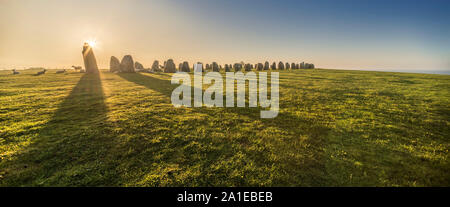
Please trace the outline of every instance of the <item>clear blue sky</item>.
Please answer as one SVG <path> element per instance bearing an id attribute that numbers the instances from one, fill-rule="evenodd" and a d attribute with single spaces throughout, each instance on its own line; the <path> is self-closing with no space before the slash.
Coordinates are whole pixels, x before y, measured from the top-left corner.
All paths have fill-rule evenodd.
<path id="1" fill-rule="evenodd" d="M 303 61 L 312 62 L 324 68 L 419 70 L 450 70 L 450 1 L 444 0 L 280 0 L 173 0 L 133 1 L 97 1 L 69 0 L 53 1 L 49 0 L 35 1 L 18 0 L 12 1 L 5 0 L 0 3 L 0 44 L 6 46 L 0 50 L 0 67 L 32 65 L 64 66 L 80 62 L 78 51 L 82 41 L 88 38 L 94 38 L 100 43 L 97 52 L 100 65 L 107 67 L 111 55 L 121 56 L 131 54 L 148 66 L 155 58 L 161 61 L 171 57 L 177 62 L 182 60 L 227 63 L 242 61 L 247 62 L 279 61 L 296 62 Z M 60 50 L 53 50 L 44 57 L 39 51 L 45 45 L 52 45 Z M 70 38 L 59 38 L 65 32 L 70 33 Z M 29 25 L 33 25 L 35 33 L 30 33 Z M 39 39 L 38 47 L 31 46 Z M 38 31 L 40 27 L 47 30 Z"/>

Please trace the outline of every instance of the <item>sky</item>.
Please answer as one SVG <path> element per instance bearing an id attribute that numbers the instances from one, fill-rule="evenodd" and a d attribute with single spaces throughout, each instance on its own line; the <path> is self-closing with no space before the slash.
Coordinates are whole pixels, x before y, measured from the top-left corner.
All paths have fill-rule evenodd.
<path id="1" fill-rule="evenodd" d="M 443 0 L 251 0 L 0 0 L 0 69 L 37 67 L 58 68 L 68 68 L 73 65 L 83 65 L 81 52 L 84 41 L 95 41 L 94 53 L 101 68 L 109 68 L 110 57 L 115 56 L 120 59 L 128 54 L 149 68 L 154 60 L 162 61 L 172 58 L 177 64 L 182 61 L 187 61 L 191 64 L 198 61 L 206 63 L 215 61 L 221 64 L 241 62 L 241 61 L 254 63 L 267 61 L 300 62 L 310 62 L 321 68 L 352 69 L 366 70 L 450 71 L 450 1 Z"/>

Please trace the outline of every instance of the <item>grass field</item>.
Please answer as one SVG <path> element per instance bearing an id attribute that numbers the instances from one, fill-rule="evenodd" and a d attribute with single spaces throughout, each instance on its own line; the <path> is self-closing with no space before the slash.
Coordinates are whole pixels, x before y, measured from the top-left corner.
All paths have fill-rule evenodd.
<path id="1" fill-rule="evenodd" d="M 104 71 L 97 76 L 72 72 L 57 75 L 52 69 L 46 75 L 32 76 L 36 71 L 22 71 L 20 75 L 12 75 L 10 71 L 0 71 L 0 186 L 450 186 L 449 150 L 450 146 L 450 75 L 437 75 L 316 69 L 316 70 L 280 71 L 280 113 L 275 119 L 260 119 L 260 108 L 174 108 L 170 101 L 171 92 L 177 85 L 170 85 L 170 74 L 114 74 Z"/>

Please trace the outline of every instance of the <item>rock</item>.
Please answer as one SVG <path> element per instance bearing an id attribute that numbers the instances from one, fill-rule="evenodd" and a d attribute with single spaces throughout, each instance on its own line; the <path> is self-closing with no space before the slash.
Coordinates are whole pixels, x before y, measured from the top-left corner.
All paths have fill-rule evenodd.
<path id="1" fill-rule="evenodd" d="M 276 62 L 273 62 L 271 66 L 272 71 L 273 70 L 276 70 L 277 69 L 276 64 Z"/>
<path id="2" fill-rule="evenodd" d="M 264 69 L 264 65 L 262 63 L 258 63 L 256 68 L 258 71 L 262 71 Z"/>
<path id="3" fill-rule="evenodd" d="M 182 64 L 181 69 L 182 72 L 190 72 L 189 63 L 186 61 L 185 60 Z"/>
<path id="4" fill-rule="evenodd" d="M 135 69 L 143 70 L 144 68 L 144 66 L 140 63 L 136 61 L 135 64 Z"/>
<path id="5" fill-rule="evenodd" d="M 280 61 L 278 65 L 278 69 L 280 70 L 284 70 L 284 66 L 283 62 Z"/>
<path id="6" fill-rule="evenodd" d="M 210 69 L 211 69 L 210 65 L 208 64 L 206 64 L 205 68 L 209 70 Z"/>
<path id="7" fill-rule="evenodd" d="M 298 63 L 296 65 L 296 69 L 300 69 L 300 67 Z"/>
<path id="8" fill-rule="evenodd" d="M 288 70 L 290 69 L 290 64 L 288 63 L 285 64 L 285 69 Z"/>
<path id="9" fill-rule="evenodd" d="M 212 63 L 212 68 L 213 72 L 219 72 L 219 67 L 217 63 L 215 62 Z"/>
<path id="10" fill-rule="evenodd" d="M 264 64 L 264 68 L 262 69 L 266 70 L 269 70 L 270 66 L 269 62 L 267 60 Z"/>
<path id="11" fill-rule="evenodd" d="M 114 56 L 111 56 L 110 63 L 110 72 L 119 72 L 120 70 L 120 63 L 119 59 Z"/>
<path id="12" fill-rule="evenodd" d="M 253 64 L 245 64 L 244 66 L 244 70 L 247 71 L 251 71 L 252 65 Z"/>
<path id="13" fill-rule="evenodd" d="M 84 43 L 82 53 L 86 71 L 88 73 L 97 73 L 99 72 L 95 56 L 92 48 L 88 43 Z"/>
<path id="14" fill-rule="evenodd" d="M 291 69 L 296 69 L 295 63 L 291 63 Z"/>
<path id="15" fill-rule="evenodd" d="M 314 69 L 315 68 L 314 64 L 306 63 L 304 65 L 305 70 L 306 69 Z"/>
<path id="16" fill-rule="evenodd" d="M 152 65 L 151 70 L 155 72 L 160 72 L 159 63 L 159 61 L 157 60 L 155 60 Z"/>
<path id="17" fill-rule="evenodd" d="M 230 72 L 231 70 L 231 69 L 228 64 L 225 64 L 225 72 Z"/>
<path id="18" fill-rule="evenodd" d="M 301 63 L 300 64 L 300 69 L 305 69 L 305 63 L 303 62 Z"/>
<path id="19" fill-rule="evenodd" d="M 237 71 L 241 71 L 242 67 L 242 64 L 238 63 L 235 63 L 233 67 L 237 73 Z"/>
<path id="20" fill-rule="evenodd" d="M 168 59 L 170 60 L 167 60 L 165 65 L 164 68 L 164 72 L 167 73 L 175 73 L 176 71 L 176 67 L 172 59 Z"/>
<path id="21" fill-rule="evenodd" d="M 183 64 L 181 62 L 180 64 L 179 62 L 178 71 L 182 71 Z"/>
<path id="22" fill-rule="evenodd" d="M 197 62 L 197 64 L 194 64 L 193 68 L 194 70 L 194 72 L 204 72 L 203 65 L 201 62 Z"/>
<path id="23" fill-rule="evenodd" d="M 155 60 L 155 62 L 154 60 L 152 66 L 151 71 L 156 72 L 162 72 L 161 67 L 159 65 L 159 61 Z"/>
<path id="24" fill-rule="evenodd" d="M 125 55 L 122 60 L 121 63 L 120 72 L 131 72 L 131 73 L 135 72 L 134 62 L 132 56 L 130 55 Z"/>

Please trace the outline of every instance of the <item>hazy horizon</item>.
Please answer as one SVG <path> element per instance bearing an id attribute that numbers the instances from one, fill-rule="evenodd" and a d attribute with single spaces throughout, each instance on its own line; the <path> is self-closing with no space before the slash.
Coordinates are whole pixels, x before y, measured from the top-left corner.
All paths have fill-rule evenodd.
<path id="1" fill-rule="evenodd" d="M 44 0 L 40 1 L 26 0 L 1 0 L 0 5 L 0 69 L 21 69 L 31 67 L 68 68 L 72 65 L 83 65 L 81 51 L 84 42 L 96 40 L 97 44 L 94 50 L 100 68 L 109 68 L 110 57 L 115 56 L 120 59 L 128 54 L 149 68 L 154 60 L 164 61 L 171 58 L 177 63 L 188 60 L 191 65 L 198 61 L 206 63 L 215 61 L 221 64 L 234 63 L 242 61 L 254 63 L 267 61 L 300 62 L 304 61 L 313 63 L 320 68 L 341 69 L 415 71 L 421 72 L 450 71 L 450 27 L 448 23 L 450 2 L 437 0 L 427 1 L 403 0 L 385 1 L 355 0 L 333 1 L 329 0 L 309 1 L 263 1 L 249 0 L 239 1 L 197 0 L 183 1 L 179 0 L 127 1 Z"/>

